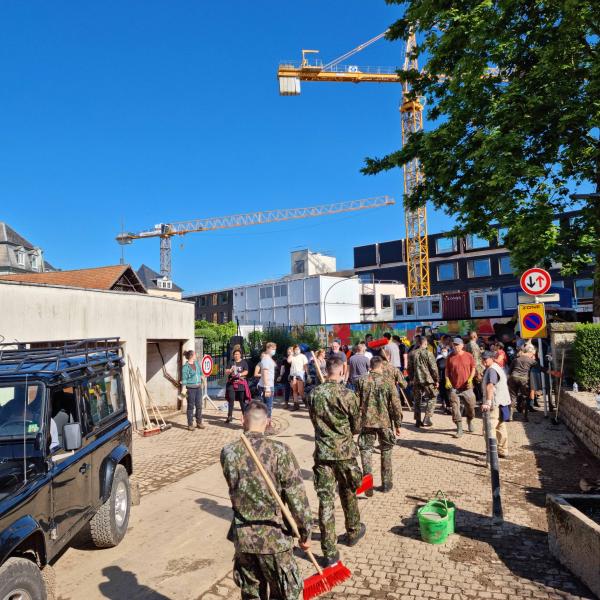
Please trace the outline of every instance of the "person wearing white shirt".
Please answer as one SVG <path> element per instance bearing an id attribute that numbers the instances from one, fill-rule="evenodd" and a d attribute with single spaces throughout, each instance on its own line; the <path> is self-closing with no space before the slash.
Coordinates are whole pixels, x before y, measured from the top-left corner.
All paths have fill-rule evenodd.
<path id="1" fill-rule="evenodd" d="M 298 345 L 293 345 L 293 354 L 287 358 L 288 362 L 290 365 L 290 381 L 292 389 L 293 402 L 293 406 L 292 410 L 298 410 L 300 406 L 300 401 L 303 400 L 304 394 L 304 386 L 306 378 L 308 374 L 308 361 Z"/>

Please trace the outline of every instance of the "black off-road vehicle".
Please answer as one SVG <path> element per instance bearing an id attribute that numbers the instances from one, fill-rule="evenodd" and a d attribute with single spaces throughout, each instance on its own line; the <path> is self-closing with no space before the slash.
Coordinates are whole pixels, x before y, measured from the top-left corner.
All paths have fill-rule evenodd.
<path id="1" fill-rule="evenodd" d="M 0 599 L 43 600 L 54 596 L 51 564 L 79 531 L 98 548 L 113 547 L 121 541 L 127 530 L 132 496 L 129 480 L 132 470 L 132 425 L 128 419 L 122 372 L 124 363 L 118 337 L 102 339 L 16 344 L 0 344 Z"/>

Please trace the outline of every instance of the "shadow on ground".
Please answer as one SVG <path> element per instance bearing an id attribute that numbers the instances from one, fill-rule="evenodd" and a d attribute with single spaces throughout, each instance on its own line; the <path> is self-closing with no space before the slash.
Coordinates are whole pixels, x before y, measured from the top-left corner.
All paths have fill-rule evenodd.
<path id="1" fill-rule="evenodd" d="M 114 600 L 121 600 L 125 598 L 129 600 L 169 600 L 168 597 L 144 585 L 138 583 L 136 575 L 129 571 L 125 571 L 117 566 L 111 566 L 103 569 L 102 574 L 109 580 L 99 584 L 99 590 L 104 598 L 108 598 Z"/>

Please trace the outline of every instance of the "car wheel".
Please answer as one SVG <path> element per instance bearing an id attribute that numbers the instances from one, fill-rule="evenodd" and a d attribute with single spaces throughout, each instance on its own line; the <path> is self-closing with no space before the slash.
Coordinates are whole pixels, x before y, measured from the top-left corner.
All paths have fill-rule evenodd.
<path id="1" fill-rule="evenodd" d="M 110 497 L 100 508 L 89 523 L 89 535 L 94 546 L 98 548 L 110 548 L 118 545 L 125 535 L 128 526 L 131 502 L 131 493 L 128 473 L 123 465 L 117 465 L 113 479 Z"/>
<path id="2" fill-rule="evenodd" d="M 30 560 L 22 558 L 9 558 L 0 568 L 0 600 L 46 600 L 47 596 L 43 579 L 40 570 L 36 564 Z"/>

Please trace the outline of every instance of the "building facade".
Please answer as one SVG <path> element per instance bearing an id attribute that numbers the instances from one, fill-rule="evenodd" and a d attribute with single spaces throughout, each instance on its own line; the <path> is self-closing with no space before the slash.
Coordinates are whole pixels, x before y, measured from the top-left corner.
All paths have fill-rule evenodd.
<path id="1" fill-rule="evenodd" d="M 515 273 L 510 260 L 510 253 L 504 244 L 505 231 L 498 229 L 497 238 L 491 242 L 473 235 L 453 236 L 443 233 L 429 235 L 429 254 L 431 295 L 456 292 L 493 290 L 506 287 L 519 285 L 519 273 Z M 363 281 L 376 280 L 392 280 L 407 282 L 406 248 L 405 239 L 386 242 L 382 242 L 354 248 L 354 270 Z M 591 266 L 576 276 L 561 276 L 559 264 L 553 264 L 550 270 L 554 286 L 569 288 L 572 292 L 577 310 L 584 312 L 591 311 L 593 275 Z M 494 300 L 491 295 L 489 301 L 492 305 L 483 309 L 493 309 Z"/>
<path id="2" fill-rule="evenodd" d="M 42 249 L 32 244 L 4 222 L 0 222 L 0 275 L 9 274 L 26 273 L 30 272 L 37 273 L 56 270 L 51 265 L 45 262 Z"/>
<path id="3" fill-rule="evenodd" d="M 241 325 L 314 325 L 332 323 L 351 323 L 360 321 L 360 284 L 357 278 L 352 278 L 327 275 L 314 275 L 307 277 L 286 278 L 233 288 L 233 313 Z"/>
<path id="4" fill-rule="evenodd" d="M 229 289 L 200 293 L 196 293 L 184 296 L 184 299 L 194 303 L 195 309 L 195 319 L 216 323 L 226 323 L 233 320 L 233 290 Z"/>
<path id="5" fill-rule="evenodd" d="M 136 273 L 146 289 L 148 294 L 156 296 L 172 298 L 182 300 L 182 289 L 171 280 L 166 277 L 164 277 L 143 263 Z"/>

